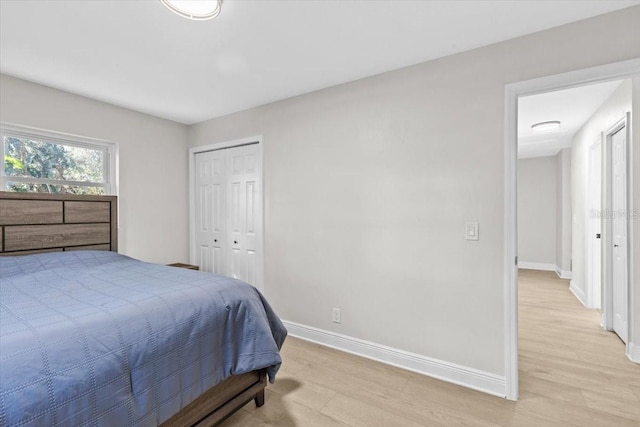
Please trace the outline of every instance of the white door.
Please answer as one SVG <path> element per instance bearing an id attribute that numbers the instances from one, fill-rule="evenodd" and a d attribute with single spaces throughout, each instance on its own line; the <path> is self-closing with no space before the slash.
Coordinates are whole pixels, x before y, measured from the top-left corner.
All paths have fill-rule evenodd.
<path id="1" fill-rule="evenodd" d="M 260 179 L 258 145 L 254 144 L 225 150 L 227 162 L 227 227 L 228 231 L 227 236 L 229 247 L 226 275 L 242 280 L 251 284 L 255 284 L 257 278 L 259 242 L 258 235 L 258 210 L 261 203 Z"/>
<path id="2" fill-rule="evenodd" d="M 199 265 L 201 270 L 240 279 L 256 286 L 260 286 L 259 261 L 261 242 L 261 197 L 260 178 L 261 174 L 258 144 L 246 145 L 195 154 L 195 171 L 194 206 L 195 210 L 194 243 L 194 262 Z"/>
<path id="3" fill-rule="evenodd" d="M 627 340 L 627 319 L 628 279 L 627 214 L 627 166 L 626 127 L 624 127 L 611 136 L 612 183 L 611 200 L 612 241 L 613 245 L 612 254 L 612 293 L 613 315 L 613 329 L 626 344 Z"/>
<path id="4" fill-rule="evenodd" d="M 220 150 L 200 153 L 195 156 L 195 228 L 195 262 L 201 270 L 218 274 L 225 274 L 224 262 L 227 239 L 225 237 L 225 223 L 226 219 L 225 208 L 226 204 L 225 197 L 226 172 L 224 152 Z"/>

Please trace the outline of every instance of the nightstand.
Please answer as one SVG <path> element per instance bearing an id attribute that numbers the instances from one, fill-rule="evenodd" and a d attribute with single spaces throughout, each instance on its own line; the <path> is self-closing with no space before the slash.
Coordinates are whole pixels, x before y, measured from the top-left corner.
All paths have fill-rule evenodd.
<path id="1" fill-rule="evenodd" d="M 169 266 L 188 269 L 193 270 L 199 270 L 199 266 L 189 264 L 181 263 L 173 263 L 167 265 Z"/>

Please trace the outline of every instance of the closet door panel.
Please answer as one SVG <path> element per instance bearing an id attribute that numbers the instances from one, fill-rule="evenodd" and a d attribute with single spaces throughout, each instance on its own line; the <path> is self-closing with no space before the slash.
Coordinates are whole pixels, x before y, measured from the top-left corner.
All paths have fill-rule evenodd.
<path id="1" fill-rule="evenodd" d="M 224 241 L 226 218 L 225 183 L 226 179 L 225 166 L 225 155 L 223 151 L 212 151 L 210 152 L 198 153 L 195 157 L 195 184 L 196 188 L 195 231 L 196 263 L 202 271 L 212 272 L 218 274 L 226 274 L 225 266 Z"/>
<path id="2" fill-rule="evenodd" d="M 245 275 L 249 283 L 256 283 L 258 275 L 259 237 L 259 219 L 261 203 L 260 175 L 258 146 L 254 145 L 245 147 L 244 191 L 244 239 Z"/>
<path id="3" fill-rule="evenodd" d="M 228 235 L 230 250 L 229 276 L 246 281 L 244 251 L 243 247 L 244 229 L 244 190 L 243 186 L 244 182 L 244 147 L 237 147 L 226 150 L 228 170 L 227 179 L 228 200 L 227 207 L 228 229 L 229 233 Z"/>

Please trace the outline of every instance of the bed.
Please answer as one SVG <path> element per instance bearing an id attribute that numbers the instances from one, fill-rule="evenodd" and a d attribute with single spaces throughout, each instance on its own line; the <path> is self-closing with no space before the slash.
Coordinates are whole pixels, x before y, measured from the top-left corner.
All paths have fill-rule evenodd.
<path id="1" fill-rule="evenodd" d="M 50 195 L 0 192 L 0 364 L 0 426 L 77 425 L 168 426 L 215 425 L 253 399 L 259 407 L 263 404 L 267 379 L 273 381 L 281 362 L 279 351 L 287 332 L 263 296 L 251 286 L 233 279 L 195 271 L 141 262 L 117 253 L 117 199 L 109 196 Z"/>

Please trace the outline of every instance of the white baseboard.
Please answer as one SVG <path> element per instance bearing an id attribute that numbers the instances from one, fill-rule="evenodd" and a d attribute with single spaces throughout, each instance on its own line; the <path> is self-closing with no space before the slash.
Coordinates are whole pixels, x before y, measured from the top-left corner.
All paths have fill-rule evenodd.
<path id="1" fill-rule="evenodd" d="M 561 270 L 560 267 L 556 266 L 555 269 L 556 274 L 562 279 L 572 279 L 572 273 L 571 271 Z"/>
<path id="2" fill-rule="evenodd" d="M 562 279 L 572 279 L 572 272 L 560 269 L 560 267 L 554 264 L 550 263 L 539 263 L 535 262 L 519 261 L 518 264 L 518 268 L 525 269 L 537 270 L 546 271 L 554 271 Z"/>
<path id="3" fill-rule="evenodd" d="M 283 322 L 290 335 L 302 339 L 391 365 L 480 391 L 502 397 L 506 397 L 506 378 L 503 376 L 412 353 L 356 338 L 287 321 Z"/>
<path id="4" fill-rule="evenodd" d="M 548 271 L 556 271 L 557 266 L 555 264 L 551 263 L 525 262 L 527 261 L 518 261 L 518 268 L 525 269 L 537 270 Z"/>
<path id="5" fill-rule="evenodd" d="M 581 303 L 583 306 L 587 307 L 586 300 L 586 296 L 582 290 L 576 285 L 576 283 L 572 280 L 570 283 L 570 289 L 571 291 Z"/>
<path id="6" fill-rule="evenodd" d="M 627 356 L 631 361 L 636 363 L 640 363 L 640 346 L 634 345 L 633 343 L 629 342 L 627 346 Z"/>

